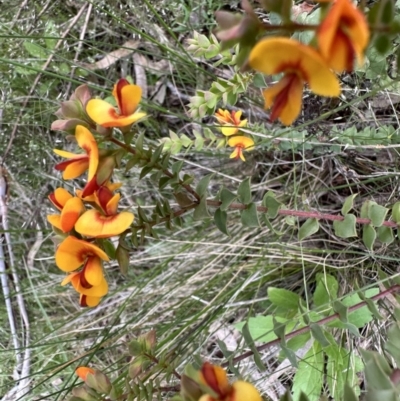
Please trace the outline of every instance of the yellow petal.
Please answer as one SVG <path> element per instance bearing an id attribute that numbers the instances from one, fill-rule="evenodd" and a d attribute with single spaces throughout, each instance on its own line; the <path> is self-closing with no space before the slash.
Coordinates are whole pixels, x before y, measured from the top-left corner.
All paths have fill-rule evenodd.
<path id="1" fill-rule="evenodd" d="M 92 286 L 96 286 L 100 285 L 104 275 L 103 276 L 103 271 L 102 262 L 100 258 L 96 256 L 92 257 L 89 257 L 82 271 L 81 275 L 83 275 L 86 282 Z"/>
<path id="2" fill-rule="evenodd" d="M 81 307 L 93 307 L 97 306 L 100 302 L 101 301 L 101 297 L 88 296 L 86 295 L 80 294 L 80 300 L 79 302 Z"/>
<path id="3" fill-rule="evenodd" d="M 233 137 L 228 140 L 228 145 L 232 147 L 236 147 L 239 146 L 243 148 L 244 149 L 249 150 L 254 147 L 254 143 L 253 139 L 250 138 L 245 136 L 235 136 L 237 137 Z"/>
<path id="4" fill-rule="evenodd" d="M 231 136 L 237 134 L 238 130 L 238 128 L 234 126 L 230 126 L 227 125 L 220 127 L 222 134 L 226 136 Z"/>
<path id="5" fill-rule="evenodd" d="M 318 95 L 327 96 L 338 96 L 340 93 L 340 85 L 336 76 L 329 68 L 323 58 L 319 55 L 317 51 L 310 47 L 302 44 L 294 39 L 284 38 L 266 38 L 257 43 L 250 53 L 249 60 L 250 66 L 254 69 L 269 75 L 285 72 L 298 74 L 301 79 L 309 84 L 311 90 Z"/>
<path id="6" fill-rule="evenodd" d="M 86 151 L 89 158 L 88 173 L 88 181 L 90 181 L 94 176 L 96 172 L 98 166 L 99 160 L 99 153 L 97 143 L 95 139 L 89 130 L 85 126 L 77 125 L 75 132 L 75 136 L 79 146 Z"/>
<path id="7" fill-rule="evenodd" d="M 86 261 L 87 257 L 95 255 L 100 257 L 103 260 L 108 261 L 109 259 L 106 253 L 99 248 L 97 246 L 86 241 L 80 240 L 72 236 L 68 236 L 59 246 L 56 251 L 55 258 L 57 266 L 62 270 L 66 272 L 70 272 L 75 270 L 78 268 Z"/>
<path id="8" fill-rule="evenodd" d="M 102 280 L 98 286 L 94 286 L 90 288 L 86 288 L 82 286 L 79 275 L 75 275 L 72 279 L 71 282 L 74 288 L 78 293 L 83 294 L 88 296 L 101 297 L 102 297 L 108 293 L 108 284 L 104 277 L 103 276 Z"/>
<path id="9" fill-rule="evenodd" d="M 239 147 L 235 147 L 234 151 L 230 154 L 230 158 L 233 159 L 239 159 L 239 158 L 243 161 L 245 161 L 245 158 L 243 154 L 243 148 Z"/>
<path id="10" fill-rule="evenodd" d="M 60 220 L 61 227 L 63 232 L 68 232 L 73 229 L 76 222 L 81 214 L 85 209 L 82 200 L 76 197 L 73 197 L 67 201 L 61 213 Z"/>
<path id="11" fill-rule="evenodd" d="M 102 238 L 106 238 L 118 235 L 125 231 L 132 223 L 134 219 L 134 215 L 129 212 L 122 212 L 113 216 L 104 216 L 98 211 L 93 209 L 88 211 L 87 211 L 80 217 L 75 225 L 75 230 L 82 235 L 89 237 Z"/>
<path id="12" fill-rule="evenodd" d="M 61 221 L 61 216 L 59 215 L 47 215 L 47 220 L 51 225 L 55 227 L 61 231 L 64 231 L 62 230 Z"/>
<path id="13" fill-rule="evenodd" d="M 88 102 L 86 110 L 91 119 L 101 126 L 106 127 L 123 127 L 134 123 L 146 116 L 146 113 L 136 112 L 131 115 L 126 116 L 122 116 L 118 114 L 114 108 L 108 103 L 102 100 L 98 99 L 93 99 Z"/>
<path id="14" fill-rule="evenodd" d="M 62 281 L 60 285 L 63 286 L 64 286 L 71 282 L 73 277 L 77 275 L 80 275 L 80 272 L 74 272 L 76 273 L 72 273 L 66 276 Z"/>
<path id="15" fill-rule="evenodd" d="M 261 395 L 260 394 L 258 390 L 251 384 L 247 382 L 243 381 L 237 381 L 231 386 L 233 387 L 233 391 L 232 395 L 230 399 L 232 401 L 262 401 Z"/>
<path id="16" fill-rule="evenodd" d="M 85 155 L 76 154 L 71 152 L 70 152 L 62 150 L 57 149 L 53 149 L 53 152 L 62 157 L 65 158 L 69 159 L 80 158 Z"/>
<path id="17" fill-rule="evenodd" d="M 60 187 L 55 189 L 54 193 L 50 194 L 49 198 L 55 206 L 61 210 L 63 208 L 67 201 L 73 197 L 68 191 L 63 188 Z"/>
<path id="18" fill-rule="evenodd" d="M 118 193 L 113 196 L 106 205 L 106 214 L 110 216 L 117 214 L 118 203 L 119 203 L 120 198 L 120 194 Z"/>

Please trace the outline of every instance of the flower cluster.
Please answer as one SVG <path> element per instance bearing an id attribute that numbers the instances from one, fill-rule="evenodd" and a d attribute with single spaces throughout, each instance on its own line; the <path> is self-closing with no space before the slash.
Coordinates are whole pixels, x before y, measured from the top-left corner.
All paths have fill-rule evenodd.
<path id="1" fill-rule="evenodd" d="M 113 93 L 119 106 L 117 111 L 111 104 L 99 99 L 91 99 L 90 92 L 85 84 L 78 88 L 70 100 L 62 104 L 57 116 L 64 118 L 53 123 L 52 129 L 74 130 L 76 143 L 84 152 L 74 153 L 63 150 L 53 150 L 57 155 L 67 160 L 57 163 L 55 169 L 62 172 L 63 180 L 76 179 L 87 171 L 86 185 L 81 190 L 77 189 L 74 196 L 63 188 L 58 188 L 48 197 L 60 214 L 51 214 L 46 217 L 57 234 L 63 238 L 56 251 L 55 258 L 56 266 L 68 274 L 60 285 L 71 284 L 80 295 L 80 306 L 96 306 L 108 291 L 108 285 L 104 275 L 103 262 L 111 259 L 102 248 L 102 239 L 118 236 L 127 230 L 135 219 L 133 213 L 126 211 L 118 212 L 120 194 L 115 192 L 122 184 L 110 182 L 117 161 L 115 151 L 98 148 L 98 143 L 89 128 L 128 127 L 146 115 L 136 110 L 141 97 L 141 91 L 138 86 L 129 84 L 128 80 L 122 79 L 116 83 Z"/>
<path id="2" fill-rule="evenodd" d="M 248 151 L 254 149 L 254 140 L 248 136 L 240 134 L 240 128 L 246 127 L 247 123 L 247 119 L 241 120 L 242 112 L 241 110 L 237 111 L 233 111 L 229 112 L 228 110 L 219 109 L 215 114 L 219 127 L 221 131 L 224 136 L 228 137 L 227 144 L 235 150 L 231 153 L 230 158 L 245 160 L 243 153 L 244 150 Z"/>
<path id="3" fill-rule="evenodd" d="M 248 61 L 250 67 L 267 75 L 284 74 L 279 82 L 263 91 L 266 109 L 271 109 L 271 121 L 278 119 L 285 125 L 291 125 L 301 112 L 303 88 L 306 83 L 312 92 L 318 95 L 332 97 L 339 96 L 341 89 L 336 73 L 353 71 L 355 58 L 361 64 L 363 60 L 363 54 L 368 44 L 370 35 L 365 15 L 349 0 L 335 0 L 326 4 L 329 10 L 316 31 L 316 48 L 303 44 L 297 40 L 284 37 L 263 38 L 251 50 Z"/>

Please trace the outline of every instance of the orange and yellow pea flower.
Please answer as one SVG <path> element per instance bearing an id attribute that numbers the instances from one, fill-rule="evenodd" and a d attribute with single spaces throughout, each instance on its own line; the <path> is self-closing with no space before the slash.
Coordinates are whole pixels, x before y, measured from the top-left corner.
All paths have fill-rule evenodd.
<path id="1" fill-rule="evenodd" d="M 56 164 L 55 169 L 63 172 L 63 178 L 66 180 L 73 179 L 78 177 L 88 170 L 88 181 L 90 181 L 95 175 L 98 166 L 99 158 L 99 153 L 97 143 L 95 139 L 89 130 L 83 126 L 77 125 L 75 132 L 75 137 L 79 146 L 85 151 L 85 154 L 76 154 L 62 150 L 54 149 L 54 153 L 69 160 Z"/>
<path id="2" fill-rule="evenodd" d="M 247 119 L 241 120 L 242 112 L 241 110 L 237 111 L 233 111 L 229 112 L 228 110 L 218 109 L 215 115 L 220 125 L 220 129 L 223 135 L 227 136 L 231 136 L 237 134 L 240 128 L 247 126 Z"/>
<path id="3" fill-rule="evenodd" d="M 239 158 L 243 161 L 245 161 L 245 156 L 244 158 L 243 152 L 244 150 L 248 151 L 254 149 L 254 143 L 253 139 L 250 138 L 245 136 L 234 136 L 228 139 L 228 146 L 233 147 L 234 147 L 234 151 L 231 153 L 230 158 L 239 159 Z"/>
<path id="4" fill-rule="evenodd" d="M 353 4 L 351 0 L 335 0 L 332 5 L 326 17 L 318 28 L 316 36 L 317 36 L 318 48 L 321 54 L 332 69 L 339 73 L 345 71 L 349 72 L 353 71 L 355 58 L 360 65 L 363 64 L 364 56 L 364 52 L 369 42 L 370 35 L 368 25 L 364 14 Z"/>
<path id="5" fill-rule="evenodd" d="M 91 368 L 83 366 L 79 366 L 75 371 L 75 373 L 81 380 L 86 381 L 88 374 L 92 374 L 93 375 L 95 374 L 95 370 Z"/>
<path id="6" fill-rule="evenodd" d="M 93 121 L 104 127 L 124 127 L 132 124 L 145 117 L 147 113 L 139 112 L 137 110 L 142 95 L 142 91 L 140 87 L 136 85 L 130 84 L 128 80 L 124 79 L 120 79 L 115 85 L 112 93 L 118 105 L 118 111 L 109 103 L 100 99 L 90 99 L 86 107 L 86 112 Z"/>
<path id="7" fill-rule="evenodd" d="M 123 212 L 117 213 L 118 203 L 120 199 L 120 194 L 113 194 L 111 190 L 106 187 L 102 186 L 95 192 L 96 204 L 100 206 L 101 210 L 93 209 L 82 214 L 75 225 L 75 230 L 82 235 L 89 237 L 102 238 L 106 238 L 118 235 L 125 231 L 132 223 L 134 219 L 133 213 L 129 212 Z"/>
<path id="8" fill-rule="evenodd" d="M 60 230 L 65 233 L 72 230 L 79 217 L 85 209 L 84 205 L 82 201 L 79 197 L 75 197 L 71 195 L 68 191 L 63 188 L 57 188 L 54 192 L 49 195 L 49 198 L 55 207 L 62 212 L 58 215 L 48 215 L 47 219 L 52 225 Z"/>
<path id="9" fill-rule="evenodd" d="M 277 37 L 279 38 L 266 38 L 258 42 L 252 50 L 249 57 L 249 65 L 254 69 L 268 75 L 284 73 L 283 78 L 276 84 L 263 91 L 266 109 L 272 108 L 270 121 L 278 119 L 285 125 L 291 125 L 301 112 L 303 90 L 304 84 L 308 83 L 311 91 L 318 95 L 331 97 L 339 96 L 341 90 L 338 79 L 318 52 L 312 48 L 293 39 Z"/>
<path id="10" fill-rule="evenodd" d="M 211 389 L 210 394 L 205 394 L 200 397 L 199 401 L 261 401 L 262 399 L 257 389 L 250 383 L 243 381 L 237 381 L 232 384 L 229 383 L 226 373 L 224 369 L 206 362 L 203 365 L 200 372 L 200 381 Z"/>

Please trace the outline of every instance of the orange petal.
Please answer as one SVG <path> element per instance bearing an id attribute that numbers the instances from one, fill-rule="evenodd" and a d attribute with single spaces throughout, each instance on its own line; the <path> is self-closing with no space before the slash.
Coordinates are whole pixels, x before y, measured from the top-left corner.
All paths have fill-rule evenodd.
<path id="1" fill-rule="evenodd" d="M 146 117 L 146 113 L 142 112 L 135 112 L 134 114 L 123 117 L 117 116 L 117 117 L 102 124 L 103 127 L 124 127 L 132 124 Z"/>
<path id="2" fill-rule="evenodd" d="M 234 151 L 230 154 L 230 158 L 235 159 L 239 159 L 239 158 L 243 161 L 245 161 L 245 158 L 243 154 L 243 148 L 239 147 L 235 147 Z"/>
<path id="3" fill-rule="evenodd" d="M 74 288 L 78 293 L 83 294 L 88 296 L 101 297 L 102 297 L 108 293 L 108 284 L 104 277 L 103 276 L 102 280 L 98 286 L 94 286 L 90 288 L 86 288 L 82 286 L 79 275 L 74 275 L 76 276 L 72 277 L 71 282 Z"/>
<path id="4" fill-rule="evenodd" d="M 336 35 L 332 43 L 331 52 L 332 57 L 329 57 L 329 64 L 332 69 L 338 72 L 342 72 L 344 71 L 351 72 L 353 69 L 355 57 L 355 50 L 351 42 L 349 37 L 340 30 L 339 30 Z"/>
<path id="5" fill-rule="evenodd" d="M 87 257 L 95 255 L 99 257 L 103 260 L 108 261 L 109 259 L 106 253 L 99 248 L 95 245 L 72 236 L 68 236 L 59 246 L 56 251 L 55 258 L 57 266 L 62 270 L 66 272 L 70 272 L 75 270 L 78 268 L 86 261 Z M 84 216 L 83 214 L 81 218 Z"/>
<path id="6" fill-rule="evenodd" d="M 63 188 L 56 188 L 54 192 L 49 195 L 49 198 L 52 203 L 61 211 L 67 201 L 73 197 L 68 191 Z"/>
<path id="7" fill-rule="evenodd" d="M 82 366 L 76 369 L 75 372 L 78 377 L 84 381 L 86 381 L 88 373 L 94 375 L 95 374 L 95 370 L 91 368 Z"/>
<path id="8" fill-rule="evenodd" d="M 100 302 L 101 301 L 101 297 L 88 296 L 86 295 L 80 294 L 80 300 L 79 302 L 81 307 L 93 307 L 97 306 Z"/>
<path id="9" fill-rule="evenodd" d="M 232 394 L 230 398 L 231 401 L 244 401 L 242 400 L 251 401 L 262 401 L 261 395 L 260 394 L 258 390 L 251 384 L 247 382 L 243 381 L 236 381 L 232 386 L 233 390 Z"/>
<path id="10" fill-rule="evenodd" d="M 291 74 L 296 73 L 303 81 L 308 82 L 311 90 L 318 95 L 327 96 L 338 96 L 340 93 L 340 85 L 336 76 L 329 68 L 323 58 L 319 55 L 317 51 L 310 47 L 302 44 L 294 39 L 284 38 L 267 38 L 258 42 L 251 52 L 249 58 L 249 63 L 251 67 L 268 75 L 278 74 L 284 72 Z"/>
<path id="11" fill-rule="evenodd" d="M 103 272 L 102 262 L 100 258 L 98 257 L 89 257 L 87 261 L 81 274 L 82 275 L 84 275 L 84 278 L 86 282 L 92 286 L 99 286 L 104 277 Z"/>
<path id="12" fill-rule="evenodd" d="M 73 229 L 76 222 L 81 214 L 85 209 L 82 200 L 76 197 L 73 197 L 67 201 L 61 213 L 60 220 L 61 227 L 63 232 L 68 232 Z"/>
<path id="13" fill-rule="evenodd" d="M 75 230 L 82 235 L 90 237 L 102 238 L 106 238 L 118 235 L 125 231 L 132 223 L 134 219 L 134 215 L 129 212 L 122 212 L 113 216 L 104 216 L 99 211 L 92 209 L 93 210 L 86 211 L 79 219 L 75 225 Z"/>
<path id="14" fill-rule="evenodd" d="M 107 204 L 106 207 L 106 213 L 108 216 L 112 216 L 117 214 L 118 202 L 119 204 L 120 196 L 122 196 L 118 193 L 113 196 Z"/>
<path id="15" fill-rule="evenodd" d="M 130 84 L 122 87 L 118 97 L 119 100 L 118 103 L 120 110 L 120 116 L 129 116 L 133 114 L 136 110 L 138 106 L 141 99 L 142 94 L 142 90 L 139 86 L 135 85 L 130 85 Z"/>
<path id="16" fill-rule="evenodd" d="M 74 272 L 76 273 L 72 273 L 66 276 L 62 281 L 60 285 L 63 286 L 64 286 L 71 282 L 73 277 L 77 275 L 79 275 L 82 273 L 78 272 Z"/>
<path id="17" fill-rule="evenodd" d="M 88 168 L 89 164 L 89 159 L 87 155 L 82 155 L 69 160 L 56 164 L 55 169 L 59 171 L 63 171 L 63 177 L 65 180 L 72 179 L 76 178 L 83 174 Z"/>
<path id="18" fill-rule="evenodd" d="M 222 400 L 230 393 L 231 387 L 228 381 L 226 373 L 224 369 L 219 366 L 212 365 L 206 361 L 202 366 L 200 374 L 200 380 L 205 384 L 211 388 Z"/>
<path id="19" fill-rule="evenodd" d="M 89 158 L 88 175 L 88 181 L 90 181 L 94 176 L 96 172 L 98 166 L 99 160 L 99 153 L 97 143 L 95 139 L 89 130 L 85 126 L 77 125 L 75 132 L 75 137 L 80 147 L 85 150 Z"/>

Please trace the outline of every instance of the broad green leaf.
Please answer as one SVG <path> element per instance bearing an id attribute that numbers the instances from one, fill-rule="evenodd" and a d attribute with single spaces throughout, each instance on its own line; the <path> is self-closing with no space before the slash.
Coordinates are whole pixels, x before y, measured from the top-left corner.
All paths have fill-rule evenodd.
<path id="1" fill-rule="evenodd" d="M 372 225 L 376 227 L 380 227 L 383 223 L 389 210 L 389 209 L 378 204 L 373 204 L 369 210 L 369 217 L 371 220 Z"/>
<path id="2" fill-rule="evenodd" d="M 311 323 L 310 326 L 310 328 L 313 338 L 320 343 L 322 347 L 326 347 L 330 344 L 326 337 L 324 333 L 324 330 L 319 325 L 315 323 Z"/>
<path id="3" fill-rule="evenodd" d="M 335 231 L 335 235 L 336 235 L 341 238 L 357 237 L 356 228 L 356 217 L 352 214 L 346 214 L 343 221 L 335 221 L 333 222 L 333 226 Z"/>
<path id="4" fill-rule="evenodd" d="M 400 202 L 396 202 L 393 206 L 392 209 L 392 217 L 394 221 L 398 224 L 400 224 Z"/>
<path id="5" fill-rule="evenodd" d="M 257 207 L 255 203 L 251 203 L 247 205 L 247 208 L 241 211 L 241 221 L 244 226 L 249 227 L 259 227 L 260 225 L 258 217 Z"/>
<path id="6" fill-rule="evenodd" d="M 24 41 L 23 44 L 25 48 L 31 56 L 36 58 L 43 59 L 47 58 L 49 54 L 46 50 L 46 49 L 41 46 L 37 44 L 32 42 Z"/>
<path id="7" fill-rule="evenodd" d="M 195 220 L 202 220 L 211 217 L 208 211 L 206 198 L 204 197 L 202 198 L 201 199 L 199 205 L 194 209 L 193 218 Z"/>
<path id="8" fill-rule="evenodd" d="M 343 391 L 344 397 L 344 399 L 347 401 L 359 401 L 359 397 L 357 396 L 356 395 L 352 387 L 353 386 L 350 386 L 348 382 L 346 382 L 344 388 L 344 393 Z"/>
<path id="9" fill-rule="evenodd" d="M 222 212 L 228 210 L 230 205 L 237 199 L 237 195 L 236 195 L 227 189 L 225 188 L 224 187 L 221 191 L 219 198 L 221 202 L 220 208 Z"/>
<path id="10" fill-rule="evenodd" d="M 240 202 L 246 205 L 250 203 L 252 199 L 250 183 L 250 178 L 246 178 L 245 180 L 241 182 L 238 188 L 237 195 L 238 193 L 238 198 Z"/>
<path id="11" fill-rule="evenodd" d="M 298 236 L 300 241 L 318 232 L 319 228 L 319 223 L 317 219 L 315 218 L 310 218 L 306 220 L 304 224 L 300 227 Z"/>
<path id="12" fill-rule="evenodd" d="M 313 299 L 314 303 L 317 307 L 324 306 L 328 305 L 330 301 L 337 299 L 338 288 L 339 284 L 335 277 L 329 274 L 317 273 L 316 278 L 317 285 L 315 291 L 313 295 Z"/>
<path id="13" fill-rule="evenodd" d="M 362 235 L 363 242 L 367 249 L 372 250 L 373 248 L 374 243 L 376 239 L 376 232 L 374 228 L 371 224 L 365 224 L 363 228 L 363 237 Z"/>
<path id="14" fill-rule="evenodd" d="M 352 312 L 348 313 L 348 322 L 359 328 L 363 327 L 373 319 L 373 317 L 367 306 L 364 306 Z M 349 307 L 357 304 L 362 301 L 356 293 L 346 297 L 342 301 L 342 305 Z M 372 288 L 367 290 L 366 290 L 364 294 L 366 298 L 370 298 L 375 295 L 379 293 L 379 288 Z M 329 327 L 335 327 L 344 328 L 341 322 L 336 320 L 328 324 Z"/>
<path id="15" fill-rule="evenodd" d="M 310 401 L 318 401 L 320 397 L 323 383 L 324 373 L 324 354 L 321 346 L 318 342 L 314 342 L 311 348 L 305 355 L 302 361 L 300 361 L 298 369 L 294 375 L 292 391 L 294 400 L 298 400 L 302 391 L 306 394 Z"/>
<path id="16" fill-rule="evenodd" d="M 209 183 L 211 179 L 214 175 L 214 172 L 203 177 L 198 183 L 195 190 L 197 194 L 201 197 L 207 195 Z"/>
<path id="17" fill-rule="evenodd" d="M 297 356 L 296 356 L 295 352 L 286 346 L 281 343 L 280 345 L 282 353 L 290 362 L 291 364 L 294 368 L 298 368 Z"/>
<path id="18" fill-rule="evenodd" d="M 277 339 L 277 337 L 274 332 L 273 317 L 270 315 L 266 316 L 261 316 L 253 317 L 248 319 L 248 325 L 250 333 L 254 341 L 265 343 Z M 298 322 L 285 319 L 277 316 L 276 321 L 287 324 L 285 330 L 285 334 L 291 332 Z M 240 322 L 234 325 L 240 332 L 244 326 L 245 322 Z"/>
<path id="19" fill-rule="evenodd" d="M 355 198 L 358 194 L 354 194 L 347 197 L 342 207 L 342 209 L 341 211 L 343 216 L 346 216 L 353 207 L 354 200 Z"/>
<path id="20" fill-rule="evenodd" d="M 280 209 L 282 205 L 280 202 L 275 199 L 274 194 L 270 191 L 268 191 L 264 196 L 262 202 L 262 206 L 266 207 L 268 209 L 267 214 L 268 217 L 272 219 L 276 218 Z"/>
<path id="21" fill-rule="evenodd" d="M 338 313 L 339 317 L 339 318 L 342 322 L 347 323 L 348 321 L 348 307 L 346 307 L 343 303 L 338 300 L 335 300 L 332 305 L 335 312 Z"/>
<path id="22" fill-rule="evenodd" d="M 377 230 L 377 236 L 379 240 L 380 241 L 385 244 L 391 244 L 394 240 L 393 230 L 391 227 L 385 226 L 379 226 Z"/>
<path id="23" fill-rule="evenodd" d="M 218 229 L 224 234 L 229 236 L 229 234 L 227 228 L 227 212 L 225 211 L 223 211 L 219 208 L 215 210 L 214 217 L 214 221 Z"/>
<path id="24" fill-rule="evenodd" d="M 285 310 L 297 310 L 299 301 L 299 295 L 295 293 L 285 289 L 277 288 L 273 287 L 269 287 L 267 291 L 268 297 L 272 304 Z"/>
<path id="25" fill-rule="evenodd" d="M 311 337 L 310 331 L 305 333 L 301 334 L 294 337 L 288 340 L 287 341 L 287 347 L 293 350 L 294 351 L 296 351 L 304 346 L 308 341 Z"/>

